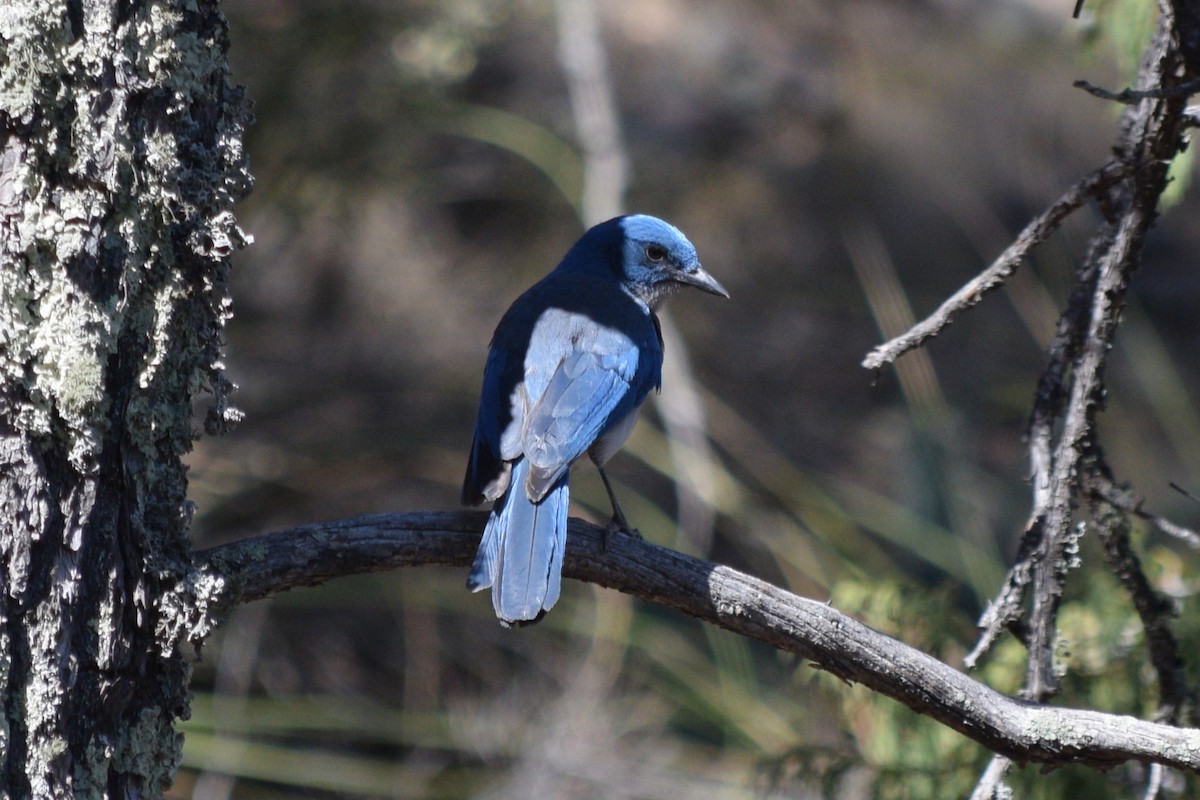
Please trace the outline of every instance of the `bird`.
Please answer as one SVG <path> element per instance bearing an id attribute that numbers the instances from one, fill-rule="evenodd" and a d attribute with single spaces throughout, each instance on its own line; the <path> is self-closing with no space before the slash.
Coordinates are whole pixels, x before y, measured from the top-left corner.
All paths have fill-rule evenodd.
<path id="1" fill-rule="evenodd" d="M 474 592 L 491 587 L 494 611 L 504 627 L 537 623 L 558 600 L 566 539 L 570 467 L 586 453 L 598 468 L 614 512 L 606 534 L 617 531 L 633 534 L 604 468 L 632 431 L 639 411 L 651 390 L 660 390 L 664 343 L 656 311 L 674 290 L 689 286 L 728 299 L 728 291 L 702 267 L 694 246 L 678 228 L 652 215 L 635 214 L 613 218 L 588 229 L 550 273 L 518 297 L 500 320 L 492 338 L 484 372 L 477 421 L 462 490 L 464 505 L 493 504 L 466 586 Z"/>

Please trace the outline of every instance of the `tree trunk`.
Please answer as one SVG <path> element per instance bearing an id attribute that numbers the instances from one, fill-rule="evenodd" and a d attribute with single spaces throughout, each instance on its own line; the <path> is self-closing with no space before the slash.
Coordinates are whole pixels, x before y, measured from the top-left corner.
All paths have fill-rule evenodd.
<path id="1" fill-rule="evenodd" d="M 197 602 L 186 534 L 190 515 L 183 458 L 193 442 L 192 394 L 207 389 L 214 399 L 205 426 L 215 433 L 235 418 L 219 359 L 222 326 L 229 315 L 227 256 L 245 242 L 230 209 L 250 186 L 240 139 L 248 111 L 241 89 L 228 83 L 226 22 L 213 2 L 4 0 L 0 16 L 0 474 L 0 798 L 158 797 L 173 779 L 182 744 L 173 721 L 187 715 L 189 663 L 178 644 L 206 633 L 209 622 Z"/>

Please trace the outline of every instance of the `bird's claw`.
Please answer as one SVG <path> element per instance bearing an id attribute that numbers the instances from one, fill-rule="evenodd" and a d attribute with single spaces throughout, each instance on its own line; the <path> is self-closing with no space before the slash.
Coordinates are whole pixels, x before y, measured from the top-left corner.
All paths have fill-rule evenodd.
<path id="1" fill-rule="evenodd" d="M 643 540 L 643 536 L 638 529 L 630 527 L 626 521 L 613 518 L 603 530 L 603 538 L 602 543 L 604 551 L 608 549 L 610 538 L 615 534 L 619 533 L 633 538 L 639 540 Z"/>

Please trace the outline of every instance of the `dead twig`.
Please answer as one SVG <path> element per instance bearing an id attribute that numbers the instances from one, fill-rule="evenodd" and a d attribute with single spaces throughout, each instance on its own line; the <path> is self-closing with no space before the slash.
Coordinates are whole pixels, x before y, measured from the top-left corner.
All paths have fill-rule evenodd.
<path id="1" fill-rule="evenodd" d="M 1094 497 L 1104 501 L 1128 514 L 1132 514 L 1146 521 L 1165 534 L 1181 540 L 1193 549 L 1200 549 L 1200 534 L 1187 527 L 1178 524 L 1160 515 L 1147 511 L 1143 505 L 1143 500 L 1120 488 L 1108 476 L 1100 476 L 1088 487 Z"/>
<path id="2" fill-rule="evenodd" d="M 1129 105 L 1135 104 L 1147 99 L 1157 99 L 1181 97 L 1188 97 L 1200 91 L 1200 79 L 1168 87 L 1159 87 L 1141 90 L 1136 90 L 1130 87 L 1115 93 L 1092 84 L 1083 79 L 1072 82 L 1074 87 L 1079 88 L 1096 97 L 1107 100 Z"/>
<path id="3" fill-rule="evenodd" d="M 876 347 L 863 359 L 862 366 L 867 369 L 877 370 L 936 335 L 954 320 L 957 314 L 977 304 L 985 294 L 1002 285 L 1034 247 L 1047 239 L 1059 226 L 1066 217 L 1125 176 L 1129 169 L 1128 165 L 1114 160 L 1090 174 L 1073 186 L 1054 203 L 1029 223 L 1006 250 L 986 269 L 962 287 L 934 312 L 904 333 Z"/>

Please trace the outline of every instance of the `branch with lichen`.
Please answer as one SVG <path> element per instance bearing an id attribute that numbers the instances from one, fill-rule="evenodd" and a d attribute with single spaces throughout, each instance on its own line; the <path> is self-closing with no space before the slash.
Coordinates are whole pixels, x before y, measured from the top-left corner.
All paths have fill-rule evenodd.
<path id="1" fill-rule="evenodd" d="M 880 692 L 1015 761 L 1059 765 L 1077 763 L 1104 770 L 1131 758 L 1200 773 L 1200 731 L 1094 711 L 1044 706 L 1001 694 L 957 669 L 848 617 L 825 603 L 807 599 L 736 570 L 626 536 L 605 537 L 604 529 L 577 519 L 571 519 L 563 575 L 608 587 L 676 610 L 807 659 L 814 667 Z M 215 612 L 296 587 L 313 585 L 348 574 L 441 564 L 466 568 L 472 560 L 487 514 L 478 512 L 373 515 L 286 530 L 212 548 L 196 554 L 197 584 L 209 587 Z"/>

